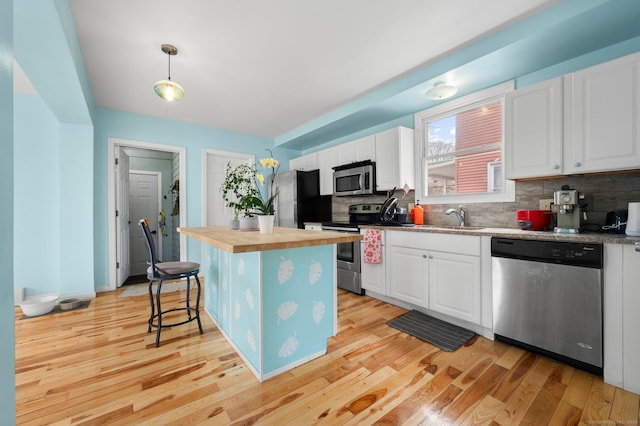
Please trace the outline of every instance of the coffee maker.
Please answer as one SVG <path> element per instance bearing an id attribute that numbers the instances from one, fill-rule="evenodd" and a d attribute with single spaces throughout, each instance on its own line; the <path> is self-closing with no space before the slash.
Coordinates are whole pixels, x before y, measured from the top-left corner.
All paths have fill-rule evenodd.
<path id="1" fill-rule="evenodd" d="M 554 209 L 557 213 L 556 225 L 554 228 L 554 233 L 562 233 L 575 234 L 580 232 L 582 211 L 581 210 L 580 199 L 585 197 L 580 195 L 578 191 L 565 185 L 561 190 L 554 192 Z"/>

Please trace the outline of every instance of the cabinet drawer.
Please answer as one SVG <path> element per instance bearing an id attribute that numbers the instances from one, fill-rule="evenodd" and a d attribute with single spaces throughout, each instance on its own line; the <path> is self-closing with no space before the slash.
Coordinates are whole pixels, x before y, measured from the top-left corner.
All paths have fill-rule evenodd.
<path id="1" fill-rule="evenodd" d="M 460 254 L 476 256 L 480 256 L 481 251 L 480 246 L 480 237 L 469 235 L 458 235 L 443 233 L 436 233 L 397 231 L 387 231 L 386 240 L 387 245 L 406 247 L 432 251 L 449 252 Z"/>

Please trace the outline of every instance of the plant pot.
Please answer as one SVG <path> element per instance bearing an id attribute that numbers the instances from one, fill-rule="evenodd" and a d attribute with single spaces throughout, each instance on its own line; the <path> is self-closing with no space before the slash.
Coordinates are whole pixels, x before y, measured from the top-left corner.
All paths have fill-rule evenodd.
<path id="1" fill-rule="evenodd" d="M 235 230 L 239 229 L 240 223 L 241 222 L 237 219 L 234 219 L 230 220 L 228 225 L 229 229 L 234 230 Z"/>
<path id="2" fill-rule="evenodd" d="M 254 231 L 259 230 L 259 226 L 257 217 L 245 217 L 240 219 L 239 224 L 239 230 L 242 231 Z"/>
<path id="3" fill-rule="evenodd" d="M 258 217 L 260 233 L 265 234 L 272 233 L 273 231 L 274 220 L 275 216 L 273 215 L 262 215 Z"/>

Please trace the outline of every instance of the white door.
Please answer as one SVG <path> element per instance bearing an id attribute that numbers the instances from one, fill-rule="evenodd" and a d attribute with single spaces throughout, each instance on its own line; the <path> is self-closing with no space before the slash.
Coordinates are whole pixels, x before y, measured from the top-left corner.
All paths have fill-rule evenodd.
<path id="1" fill-rule="evenodd" d="M 129 248 L 130 228 L 129 205 L 129 158 L 122 147 L 115 147 L 115 154 L 116 163 L 115 167 L 116 187 L 116 260 L 117 264 L 116 273 L 116 282 L 119 288 L 130 275 L 130 255 Z"/>
<path id="2" fill-rule="evenodd" d="M 205 219 L 204 226 L 226 226 L 233 217 L 233 211 L 225 205 L 222 194 L 219 189 L 224 181 L 227 163 L 231 163 L 233 167 L 243 163 L 252 164 L 255 156 L 222 152 L 220 151 L 210 151 L 205 153 L 205 182 L 203 182 L 204 196 L 203 194 L 205 211 L 203 215 Z"/>
<path id="3" fill-rule="evenodd" d="M 145 217 L 149 218 L 149 228 L 152 232 L 158 258 L 162 260 L 162 241 L 158 224 L 158 219 L 160 208 L 159 204 L 160 200 L 159 193 L 161 173 L 157 172 L 144 172 L 132 171 L 129 175 L 129 208 L 130 216 L 137 225 L 139 220 Z M 143 233 L 141 229 L 136 229 L 136 231 L 130 233 L 131 266 L 130 276 L 145 275 L 148 264 L 149 256 Z"/>

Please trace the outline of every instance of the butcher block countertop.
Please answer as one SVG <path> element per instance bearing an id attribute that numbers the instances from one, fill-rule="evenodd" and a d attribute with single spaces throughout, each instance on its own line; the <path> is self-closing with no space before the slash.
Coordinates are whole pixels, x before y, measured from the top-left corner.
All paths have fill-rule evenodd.
<path id="1" fill-rule="evenodd" d="M 197 227 L 177 228 L 180 233 L 229 252 L 234 253 L 240 253 L 281 249 L 304 247 L 350 242 L 362 240 L 363 236 L 356 234 L 333 232 L 319 232 L 293 228 L 275 227 L 271 234 L 262 234 L 257 231 L 247 231 L 231 230 L 225 226 L 216 226 L 214 227 Z"/>

